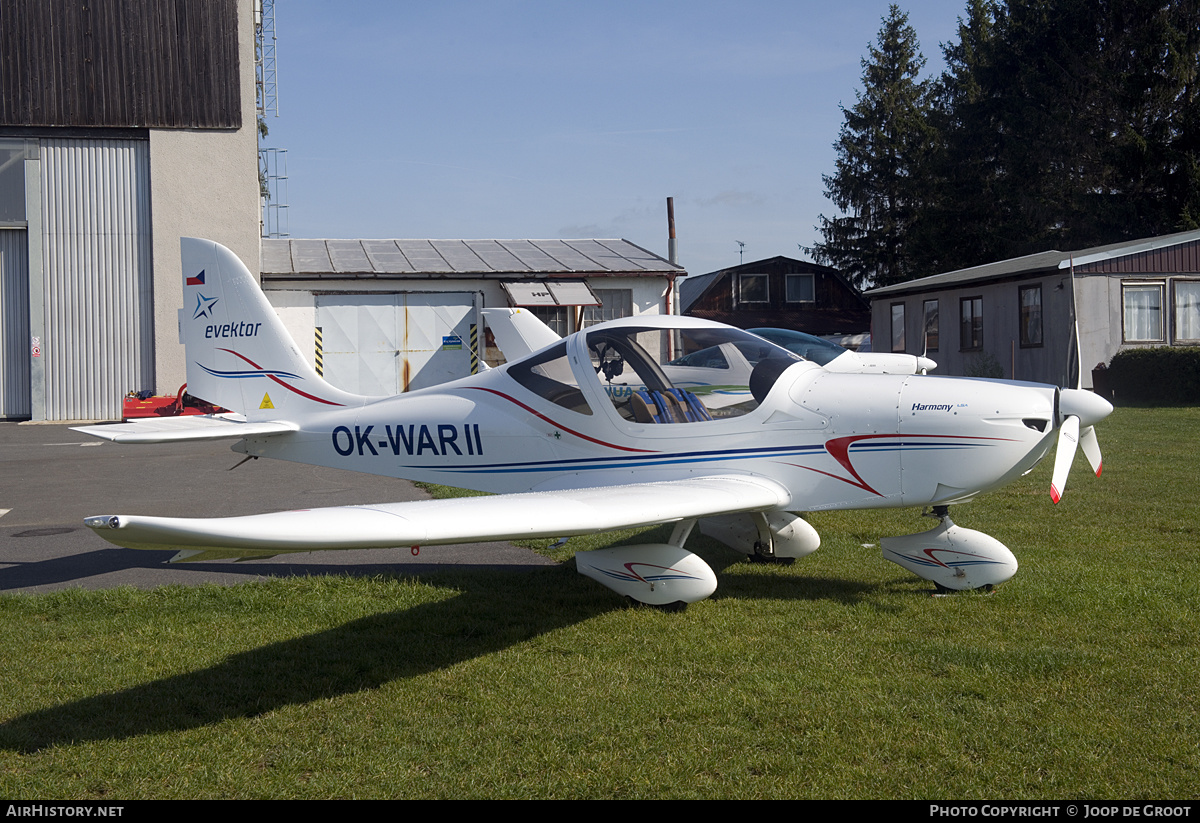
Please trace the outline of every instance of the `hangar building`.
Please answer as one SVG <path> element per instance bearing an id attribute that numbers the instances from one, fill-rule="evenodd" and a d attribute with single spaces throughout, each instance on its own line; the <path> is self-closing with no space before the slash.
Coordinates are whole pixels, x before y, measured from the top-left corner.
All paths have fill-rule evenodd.
<path id="1" fill-rule="evenodd" d="M 318 368 L 330 382 L 348 391 L 370 395 L 395 394 L 468 375 L 478 367 L 477 357 L 500 363 L 500 352 L 485 348 L 486 333 L 480 312 L 483 308 L 526 307 L 562 335 L 616 317 L 669 313 L 673 279 L 685 270 L 628 241 L 617 239 L 549 240 L 333 240 L 265 239 L 262 244 L 262 286 L 295 340 L 318 361 Z M 311 350 L 303 341 L 314 340 Z"/>
<path id="2" fill-rule="evenodd" d="M 124 394 L 142 389 L 173 395 L 187 378 L 177 319 L 183 293 L 179 237 L 205 237 L 228 247 L 256 273 L 302 348 L 327 354 L 329 378 L 369 394 L 417 387 L 436 374 L 416 375 L 433 359 L 470 358 L 470 331 L 484 306 L 527 305 L 561 333 L 613 316 L 669 311 L 670 284 L 683 270 L 625 241 L 266 240 L 260 247 L 261 211 L 257 125 L 260 99 L 270 98 L 269 72 L 257 60 L 256 38 L 265 30 L 258 0 L 5 0 L 0 7 L 0 417 L 51 421 L 120 419 Z M 458 361 L 443 377 L 466 373 Z"/>
<path id="3" fill-rule="evenodd" d="M 184 380 L 183 350 L 178 344 L 176 314 L 182 298 L 178 237 L 189 234 L 218 240 L 255 267 L 259 256 L 259 200 L 255 76 L 254 0 L 110 0 L 90 4 L 75 0 L 6 0 L 0 10 L 0 417 L 64 420 L 120 418 L 124 393 L 145 387 L 172 394 Z"/>

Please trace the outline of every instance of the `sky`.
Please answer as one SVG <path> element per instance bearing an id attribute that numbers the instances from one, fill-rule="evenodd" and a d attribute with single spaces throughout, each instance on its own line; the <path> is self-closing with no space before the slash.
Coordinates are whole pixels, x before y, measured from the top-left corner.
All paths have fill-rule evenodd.
<path id="1" fill-rule="evenodd" d="M 332 3 L 315 0 L 279 0 L 276 4 L 278 116 L 269 116 L 262 146 L 286 149 L 289 236 L 305 238 L 545 239 L 622 238 L 667 257 L 666 197 L 674 197 L 679 263 L 694 275 L 778 255 L 812 259 L 800 249 L 819 240 L 818 217 L 836 215 L 821 178 L 835 171 L 834 140 L 861 84 L 863 58 L 876 39 L 889 5 L 881 0 L 669 1 L 466 0 Z M 925 74 L 941 73 L 943 44 L 953 39 L 967 0 L 923 0 L 906 9 L 926 60 Z"/>

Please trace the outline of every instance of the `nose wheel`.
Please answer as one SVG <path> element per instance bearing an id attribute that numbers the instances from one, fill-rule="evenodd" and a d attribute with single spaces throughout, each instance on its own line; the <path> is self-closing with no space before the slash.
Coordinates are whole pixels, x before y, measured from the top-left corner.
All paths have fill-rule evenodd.
<path id="1" fill-rule="evenodd" d="M 749 563 L 783 566 L 789 566 L 795 563 L 797 558 L 793 557 L 783 557 L 773 554 L 768 554 L 762 551 L 762 543 L 756 543 L 754 552 L 746 556 Z"/>

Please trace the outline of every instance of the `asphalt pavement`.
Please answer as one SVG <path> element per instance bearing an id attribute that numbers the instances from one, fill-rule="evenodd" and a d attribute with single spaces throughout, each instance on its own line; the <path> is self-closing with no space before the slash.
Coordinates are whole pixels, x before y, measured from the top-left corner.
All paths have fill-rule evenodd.
<path id="1" fill-rule="evenodd" d="M 399 573 L 418 575 L 446 568 L 490 568 L 520 571 L 554 564 L 539 554 L 504 543 L 428 547 L 414 556 L 410 548 L 316 552 L 240 562 L 220 561 L 167 564 L 173 552 L 126 550 L 110 545 L 82 524 L 85 516 L 105 514 L 137 514 L 171 516 L 229 516 L 295 509 L 422 499 L 427 494 L 406 481 L 333 469 L 256 458 L 234 468 L 244 456 L 229 450 L 233 440 L 165 445 L 120 445 L 92 438 L 61 425 L 22 424 L 0 421 L 0 592 L 42 592 L 73 587 L 97 589 L 128 585 L 146 589 L 167 584 L 238 583 L 290 575 Z"/>

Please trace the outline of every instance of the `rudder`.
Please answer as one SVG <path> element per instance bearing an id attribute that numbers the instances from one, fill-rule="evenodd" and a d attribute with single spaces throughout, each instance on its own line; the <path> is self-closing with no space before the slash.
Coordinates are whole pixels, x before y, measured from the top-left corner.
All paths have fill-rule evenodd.
<path id="1" fill-rule="evenodd" d="M 508 362 L 513 362 L 560 341 L 560 336 L 547 326 L 529 310 L 518 308 L 494 308 L 483 310 L 483 314 L 503 355 Z"/>
<path id="2" fill-rule="evenodd" d="M 244 263 L 229 249 L 213 241 L 195 238 L 181 238 L 181 254 L 184 280 L 184 306 L 179 315 L 182 342 L 186 348 L 188 393 L 246 416 L 248 420 L 295 419 L 298 414 L 364 404 L 368 399 L 339 390 L 323 380 L 305 359 Z"/>

